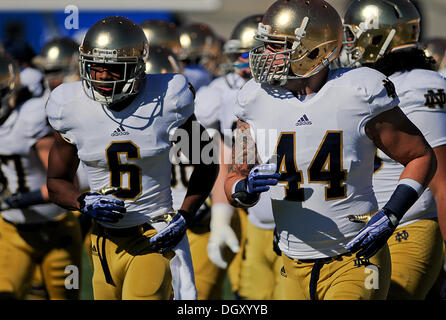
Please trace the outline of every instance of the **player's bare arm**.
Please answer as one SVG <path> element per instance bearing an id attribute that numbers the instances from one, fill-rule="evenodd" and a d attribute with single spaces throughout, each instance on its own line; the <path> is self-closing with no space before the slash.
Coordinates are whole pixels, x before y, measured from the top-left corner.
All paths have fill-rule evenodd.
<path id="1" fill-rule="evenodd" d="M 199 164 L 195 164 L 188 185 L 187 193 L 180 209 L 185 217 L 189 222 L 192 221 L 193 217 L 199 208 L 204 202 L 209 195 L 214 185 L 219 169 L 219 165 L 215 163 L 205 164 L 200 157 L 200 161 Z M 189 137 L 194 137 L 193 132 L 193 122 L 197 120 L 194 114 L 180 127 L 187 131 Z M 193 141 L 189 138 L 190 145 L 189 150 L 193 150 L 193 143 L 197 143 L 197 141 Z M 200 124 L 200 134 L 200 138 L 205 130 Z M 200 155 L 204 145 L 200 140 Z"/>
<path id="2" fill-rule="evenodd" d="M 437 212 L 439 225 L 444 239 L 446 239 L 446 195 L 444 191 L 446 190 L 446 146 L 445 145 L 434 148 L 437 161 L 437 170 L 429 185 L 429 187 L 435 199 L 436 204 L 437 208 Z"/>
<path id="3" fill-rule="evenodd" d="M 367 123 L 366 128 L 366 132 L 369 138 L 374 142 L 376 146 L 387 154 L 391 158 L 405 166 L 405 168 L 401 175 L 400 179 L 410 178 L 421 184 L 424 188 L 428 186 L 435 173 L 437 165 L 435 154 L 433 150 L 417 127 L 409 120 L 399 108 L 395 108 L 377 116 Z"/>
<path id="4" fill-rule="evenodd" d="M 79 163 L 79 159 L 77 155 L 77 148 L 73 145 L 64 140 L 60 134 L 56 132 L 55 135 L 55 140 L 50 152 L 48 162 L 47 185 L 51 201 L 65 208 L 74 209 L 79 209 L 79 203 L 77 200 L 81 193 L 75 185 L 75 179 L 76 173 Z"/>

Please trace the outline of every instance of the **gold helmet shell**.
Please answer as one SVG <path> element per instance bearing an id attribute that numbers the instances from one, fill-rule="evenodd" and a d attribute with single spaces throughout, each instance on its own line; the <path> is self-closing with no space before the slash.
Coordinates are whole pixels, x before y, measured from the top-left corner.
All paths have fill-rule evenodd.
<path id="1" fill-rule="evenodd" d="M 220 44 L 214 32 L 210 26 L 206 24 L 202 23 L 191 23 L 180 28 L 180 42 L 182 49 L 181 54 L 179 58 L 182 60 L 201 60 L 204 58 L 212 58 L 212 57 Z"/>
<path id="2" fill-rule="evenodd" d="M 2 122 L 6 119 L 9 114 L 10 110 L 16 106 L 17 96 L 18 92 L 20 88 L 20 84 L 19 69 L 15 61 L 8 54 L 4 53 L 0 53 L 0 122 Z"/>
<path id="3" fill-rule="evenodd" d="M 80 75 L 84 90 L 88 97 L 92 99 L 108 106 L 124 99 L 131 95 L 138 94 L 140 83 L 145 78 L 145 63 L 148 57 L 149 51 L 148 41 L 142 29 L 134 22 L 124 17 L 116 16 L 112 16 L 100 20 L 93 25 L 87 32 L 79 48 L 80 70 Z M 122 79 L 115 81 L 101 81 L 92 79 L 89 68 L 95 64 L 123 65 L 123 71 Z M 113 85 L 113 89 L 110 96 L 106 96 L 95 90 L 93 82 L 105 85 Z M 122 90 L 117 90 L 118 84 L 123 86 Z"/>
<path id="4" fill-rule="evenodd" d="M 436 62 L 436 66 L 435 66 L 437 71 L 446 68 L 446 38 L 432 38 L 426 40 L 422 42 L 421 46 L 425 53 L 427 57 L 432 57 L 434 58 Z"/>
<path id="5" fill-rule="evenodd" d="M 344 42 L 344 49 L 347 54 L 347 61 L 341 62 L 345 66 L 356 66 L 366 63 L 374 63 L 387 53 L 400 49 L 416 47 L 419 39 L 420 29 L 420 15 L 415 6 L 408 0 L 354 0 L 349 4 L 344 17 L 344 25 L 346 30 L 346 34 L 351 37 Z"/>
<path id="6" fill-rule="evenodd" d="M 225 43 L 223 52 L 227 55 L 230 54 L 234 54 L 247 53 L 252 48 L 261 45 L 262 43 L 254 38 L 259 24 L 262 20 L 263 14 L 256 14 L 247 17 L 241 20 L 234 28 L 229 39 Z"/>
<path id="7" fill-rule="evenodd" d="M 78 61 L 79 57 L 79 44 L 71 38 L 58 38 L 51 40 L 44 45 L 39 55 L 38 55 L 33 58 L 33 62 L 42 72 L 44 74 L 47 87 L 49 87 L 48 82 L 53 78 L 57 78 L 61 77 L 64 81 L 79 81 L 79 75 Z"/>
<path id="8" fill-rule="evenodd" d="M 152 45 L 163 46 L 168 48 L 171 50 L 177 55 L 181 54 L 181 49 L 180 36 L 179 31 L 175 23 L 163 20 L 153 19 L 155 20 L 147 20 L 139 24 L 145 34 L 147 38 L 150 48 Z"/>
<path id="9" fill-rule="evenodd" d="M 332 62 L 339 54 L 341 48 L 343 32 L 341 19 L 335 9 L 325 1 L 321 0 L 278 0 L 271 5 L 265 13 L 256 33 L 256 40 L 262 41 L 263 45 L 250 50 L 250 66 L 253 77 L 256 81 L 283 85 L 290 79 L 307 78 L 317 73 Z M 274 46 L 276 51 L 272 52 L 265 49 L 269 46 Z"/>
<path id="10" fill-rule="evenodd" d="M 146 74 L 172 73 L 182 73 L 183 71 L 180 61 L 173 51 L 169 48 L 155 45 L 151 45 L 150 50 L 150 55 L 146 63 Z"/>

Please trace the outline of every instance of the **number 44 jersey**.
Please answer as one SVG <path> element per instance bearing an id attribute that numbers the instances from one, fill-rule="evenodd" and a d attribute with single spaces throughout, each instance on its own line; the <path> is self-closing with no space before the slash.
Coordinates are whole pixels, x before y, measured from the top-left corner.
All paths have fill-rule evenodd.
<path id="1" fill-rule="evenodd" d="M 306 96 L 296 97 L 289 91 L 283 88 L 257 83 L 251 80 L 241 90 L 238 97 L 237 117 L 250 125 L 252 135 L 255 140 L 261 162 L 277 162 L 277 170 L 281 174 L 279 184 L 271 188 L 271 197 L 275 223 L 280 237 L 279 246 L 283 253 L 291 258 L 310 259 L 338 255 L 346 252 L 345 245 L 364 225 L 349 222 L 346 216 L 372 212 L 378 209 L 377 203 L 372 186 L 372 177 L 376 148 L 365 132 L 365 126 L 368 121 L 379 114 L 397 106 L 399 102 L 392 84 L 383 74 L 368 68 L 342 69 L 330 71 L 327 81 L 318 93 Z"/>
<path id="2" fill-rule="evenodd" d="M 105 226 L 119 228 L 134 226 L 145 222 L 149 219 L 163 214 L 172 210 L 172 200 L 170 188 L 171 165 L 169 154 L 171 147 L 170 138 L 176 128 L 183 124 L 194 113 L 193 95 L 184 76 L 176 74 L 147 75 L 138 94 L 128 106 L 120 111 L 113 111 L 105 106 L 88 98 L 84 92 L 80 82 L 63 84 L 53 91 L 47 105 L 46 110 L 50 124 L 56 130 L 69 142 L 75 145 L 88 177 L 90 189 L 94 191 L 110 186 L 121 187 L 123 190 L 113 195 L 125 201 L 126 213 L 118 223 L 101 223 Z"/>

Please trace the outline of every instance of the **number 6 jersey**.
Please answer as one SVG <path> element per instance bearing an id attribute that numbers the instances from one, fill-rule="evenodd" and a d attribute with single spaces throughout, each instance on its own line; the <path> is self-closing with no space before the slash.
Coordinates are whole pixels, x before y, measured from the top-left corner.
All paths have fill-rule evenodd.
<path id="1" fill-rule="evenodd" d="M 88 98 L 84 92 L 80 82 L 63 84 L 53 91 L 47 105 L 46 110 L 50 124 L 56 130 L 69 142 L 77 147 L 78 155 L 87 173 L 91 191 L 96 191 L 105 187 L 121 187 L 122 191 L 118 192 L 114 196 L 125 201 L 126 213 L 118 223 L 100 223 L 106 226 L 120 228 L 134 226 L 145 222 L 149 219 L 172 211 L 172 200 L 170 187 L 171 165 L 169 154 L 171 143 L 169 138 L 175 129 L 184 123 L 194 113 L 193 95 L 184 76 L 176 74 L 148 74 L 138 94 L 128 106 L 120 111 L 114 111 L 99 103 Z"/>
<path id="2" fill-rule="evenodd" d="M 383 74 L 368 68 L 330 70 L 327 81 L 318 93 L 297 98 L 289 91 L 283 88 L 257 83 L 251 80 L 242 88 L 238 96 L 237 117 L 250 125 L 252 135 L 255 140 L 261 162 L 277 162 L 277 170 L 281 174 L 279 184 L 271 188 L 271 199 L 276 227 L 280 236 L 279 247 L 289 258 L 312 259 L 338 255 L 346 252 L 345 245 L 364 225 L 349 222 L 347 216 L 353 214 L 361 214 L 378 210 L 372 186 L 372 176 L 376 147 L 365 133 L 365 124 L 378 114 L 396 107 L 399 101 L 394 92 L 392 84 Z"/>

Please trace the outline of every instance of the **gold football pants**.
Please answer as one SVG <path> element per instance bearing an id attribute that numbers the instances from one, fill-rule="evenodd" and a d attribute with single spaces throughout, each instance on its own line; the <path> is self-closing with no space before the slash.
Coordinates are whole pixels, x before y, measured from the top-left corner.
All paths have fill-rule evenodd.
<path id="1" fill-rule="evenodd" d="M 194 274 L 198 300 L 217 300 L 222 299 L 222 290 L 224 281 L 226 274 L 226 270 L 218 268 L 209 258 L 207 254 L 207 247 L 210 235 L 209 226 L 209 219 L 201 224 L 193 227 L 192 230 L 187 230 L 187 234 L 189 241 L 193 265 L 194 270 Z"/>
<path id="2" fill-rule="evenodd" d="M 300 300 L 380 300 L 386 299 L 390 285 L 391 267 L 389 248 L 386 244 L 378 253 L 368 260 L 364 259 L 357 259 L 355 254 L 351 255 L 343 255 L 332 261 L 323 263 L 313 262 L 302 262 L 298 260 L 292 259 L 282 254 L 284 266 L 284 270 L 286 274 L 285 295 L 285 299 Z"/>
<path id="3" fill-rule="evenodd" d="M 405 226 L 397 228 L 391 237 L 388 242 L 392 263 L 391 285 L 389 291 L 388 299 L 408 299 L 412 300 L 419 299 L 424 300 L 430 289 L 433 287 L 442 267 L 443 249 L 443 243 L 441 233 L 437 222 L 433 220 L 420 220 Z"/>
<path id="4" fill-rule="evenodd" d="M 23 299 L 29 290 L 36 266 L 40 265 L 44 283 L 50 299 L 79 299 L 79 288 L 76 284 L 80 284 L 82 243 L 80 229 L 77 218 L 69 211 L 59 220 L 48 223 L 18 226 L 6 221 L 1 217 L 0 222 L 0 292 L 5 298 L 9 295 L 18 299 Z M 71 283 L 69 276 L 77 277 Z"/>
<path id="5" fill-rule="evenodd" d="M 155 229 L 150 229 L 140 232 L 132 232 L 125 235 L 121 229 L 121 234 L 117 235 L 119 231 L 103 228 L 95 222 L 91 234 L 93 269 L 92 287 L 95 300 L 167 300 L 172 298 L 173 294 L 171 282 L 172 278 L 170 270 L 170 260 L 173 256 L 173 252 L 169 252 L 163 255 L 150 250 L 149 238 L 157 233 Z"/>
<path id="6" fill-rule="evenodd" d="M 284 291 L 285 279 L 280 272 L 283 265 L 282 258 L 273 251 L 273 242 L 274 230 L 261 229 L 255 226 L 248 220 L 246 226 L 246 238 L 242 246 L 241 251 L 240 281 L 238 293 L 241 298 L 251 300 L 280 300 L 284 299 Z"/>
<path id="7" fill-rule="evenodd" d="M 238 299 L 238 292 L 240 288 L 241 267 L 242 255 L 242 249 L 235 255 L 228 248 L 226 251 L 226 261 L 230 261 L 227 271 L 232 290 Z M 237 209 L 236 213 L 232 216 L 231 225 L 241 245 L 245 242 L 246 233 L 247 217 L 247 212 L 243 209 Z"/>

